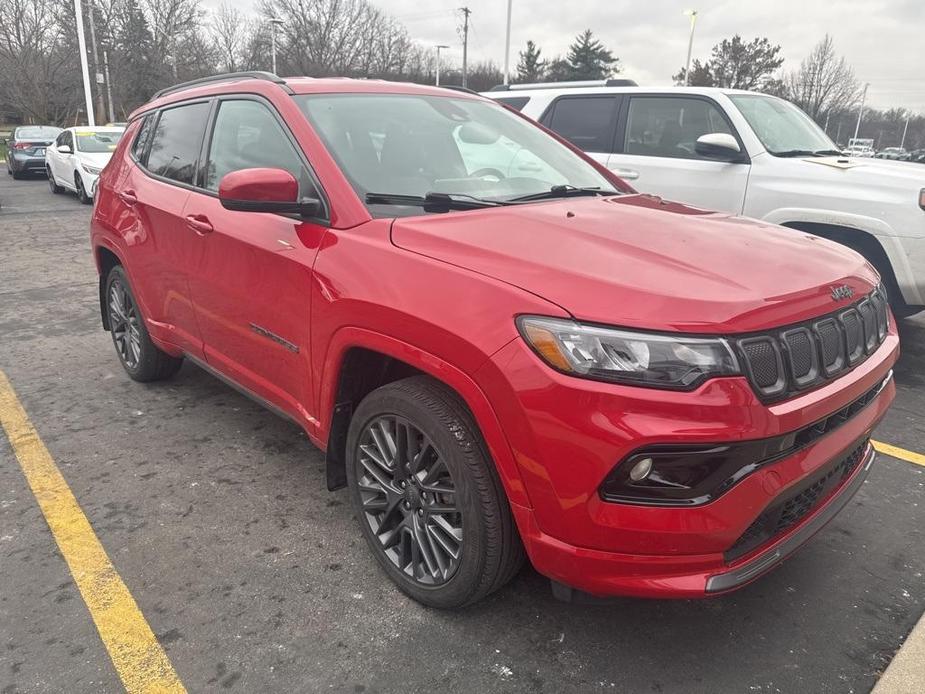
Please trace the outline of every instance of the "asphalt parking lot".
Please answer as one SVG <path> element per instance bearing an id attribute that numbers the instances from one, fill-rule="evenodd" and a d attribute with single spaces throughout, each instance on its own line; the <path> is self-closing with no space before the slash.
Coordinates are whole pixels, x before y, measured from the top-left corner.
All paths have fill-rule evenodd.
<path id="1" fill-rule="evenodd" d="M 3 175 L 0 186 L 0 369 L 6 376 L 115 567 L 188 691 L 371 692 L 487 691 L 772 692 L 865 692 L 871 688 L 925 608 L 925 467 L 881 454 L 864 488 L 834 522 L 782 567 L 734 595 L 703 601 L 617 601 L 605 606 L 569 605 L 554 601 L 546 581 L 527 567 L 507 588 L 462 613 L 441 613 L 411 602 L 390 585 L 367 550 L 343 492 L 326 492 L 322 456 L 300 431 L 189 364 L 167 384 L 143 385 L 129 381 L 119 365 L 108 335 L 100 329 L 97 283 L 87 241 L 90 210 L 70 195 L 52 195 L 43 180 L 14 181 Z M 0 692 L 121 692 L 120 680 L 6 436 L 0 436 Z M 896 372 L 898 399 L 874 438 L 911 451 L 925 453 L 925 318 L 902 323 L 903 355 Z"/>

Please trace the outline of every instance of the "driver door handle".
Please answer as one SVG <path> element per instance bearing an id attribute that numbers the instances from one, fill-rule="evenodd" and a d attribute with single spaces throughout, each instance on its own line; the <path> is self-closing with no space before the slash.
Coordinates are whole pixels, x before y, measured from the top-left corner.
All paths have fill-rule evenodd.
<path id="1" fill-rule="evenodd" d="M 639 178 L 639 172 L 635 170 L 621 168 L 618 166 L 614 167 L 610 167 L 614 174 L 624 179 L 629 180 L 634 180 Z"/>
<path id="2" fill-rule="evenodd" d="M 212 225 L 205 215 L 187 215 L 186 218 L 187 226 L 200 235 L 210 233 L 214 230 Z"/>
<path id="3" fill-rule="evenodd" d="M 133 205 L 137 202 L 137 198 L 134 192 L 130 190 L 126 190 L 119 193 L 119 198 L 128 205 Z"/>

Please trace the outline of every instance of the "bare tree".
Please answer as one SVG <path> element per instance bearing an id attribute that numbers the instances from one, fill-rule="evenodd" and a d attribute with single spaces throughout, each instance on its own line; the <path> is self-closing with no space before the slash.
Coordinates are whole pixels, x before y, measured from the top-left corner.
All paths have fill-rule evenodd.
<path id="1" fill-rule="evenodd" d="M 814 48 L 808 57 L 801 62 L 800 68 L 789 75 L 785 82 L 788 97 L 809 115 L 818 121 L 828 113 L 852 107 L 860 99 L 860 86 L 853 70 L 844 58 L 836 55 L 832 38 L 827 34 Z"/>
<path id="2" fill-rule="evenodd" d="M 224 1 L 213 14 L 209 23 L 209 28 L 220 65 L 220 69 L 225 72 L 234 72 L 240 70 L 246 63 L 246 48 L 250 38 L 248 27 L 244 16 L 239 10 Z"/>

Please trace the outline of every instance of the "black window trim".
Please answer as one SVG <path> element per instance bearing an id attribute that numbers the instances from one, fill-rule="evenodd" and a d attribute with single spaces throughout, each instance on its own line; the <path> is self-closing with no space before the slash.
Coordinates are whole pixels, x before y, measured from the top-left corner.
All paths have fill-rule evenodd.
<path id="1" fill-rule="evenodd" d="M 207 115 L 205 130 L 200 143 L 199 153 L 195 165 L 194 184 L 188 184 L 153 173 L 147 167 L 147 161 L 153 139 L 153 135 L 146 141 L 142 160 L 136 156 L 134 150 L 134 141 L 140 134 L 140 127 L 129 150 L 129 156 L 148 177 L 163 183 L 215 198 L 219 198 L 217 191 L 210 191 L 202 186 L 204 169 L 211 144 L 213 130 L 220 102 L 228 100 L 251 100 L 265 105 L 281 127 L 309 174 L 321 201 L 323 216 L 313 217 L 303 217 L 297 214 L 281 214 L 280 216 L 317 224 L 321 226 L 330 226 L 330 218 L 328 197 L 302 149 L 272 103 L 260 95 L 244 92 L 233 92 L 188 99 L 171 103 L 139 114 L 129 125 L 137 120 L 142 120 L 149 117 L 154 118 L 152 134 L 155 131 L 162 112 L 175 108 L 200 103 L 209 103 L 209 111 Z"/>
<path id="2" fill-rule="evenodd" d="M 660 92 L 635 92 L 628 94 L 621 107 L 616 130 L 613 153 L 622 155 L 664 159 L 669 157 L 658 157 L 651 155 L 629 153 L 625 152 L 625 141 L 629 110 L 631 102 L 634 98 L 653 98 L 698 100 L 706 102 L 714 107 L 725 121 L 731 133 L 739 145 L 741 158 L 733 162 L 724 162 L 719 160 L 706 158 L 681 158 L 688 161 L 711 161 L 719 163 L 751 164 L 751 159 L 737 130 L 722 105 L 715 99 L 709 96 L 701 94 L 677 94 Z"/>
<path id="3" fill-rule="evenodd" d="M 614 153 L 617 140 L 617 133 L 619 129 L 620 117 L 627 94 L 623 92 L 607 92 L 603 93 L 582 93 L 562 94 L 555 97 L 546 107 L 538 120 L 540 124 L 556 133 L 586 153 L 596 153 L 607 154 Z M 598 152 L 594 150 L 585 150 L 551 127 L 551 121 L 554 114 L 556 105 L 563 100 L 575 100 L 581 98 L 608 99 L 614 101 L 614 106 L 611 121 L 608 127 L 610 143 L 608 149 L 603 152 Z"/>

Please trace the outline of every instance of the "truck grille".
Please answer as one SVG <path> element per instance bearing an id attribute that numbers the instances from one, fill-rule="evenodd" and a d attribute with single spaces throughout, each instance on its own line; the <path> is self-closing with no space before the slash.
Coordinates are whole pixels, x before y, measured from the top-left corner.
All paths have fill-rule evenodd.
<path id="1" fill-rule="evenodd" d="M 744 555 L 796 525 L 823 502 L 848 479 L 864 458 L 870 442 L 866 439 L 844 457 L 833 461 L 797 490 L 792 492 L 766 509 L 746 530 L 731 548 L 725 552 L 724 559 L 729 563 Z"/>
<path id="2" fill-rule="evenodd" d="M 850 307 L 809 322 L 768 333 L 743 337 L 733 341 L 736 346 L 747 376 L 758 394 L 766 401 L 782 399 L 796 392 L 820 385 L 862 362 L 881 345 L 888 331 L 888 305 L 884 291 L 879 288 Z"/>

